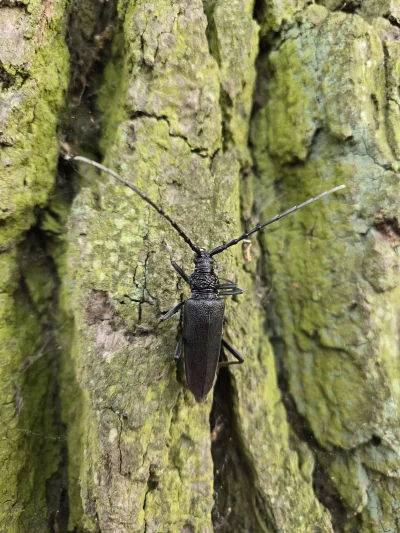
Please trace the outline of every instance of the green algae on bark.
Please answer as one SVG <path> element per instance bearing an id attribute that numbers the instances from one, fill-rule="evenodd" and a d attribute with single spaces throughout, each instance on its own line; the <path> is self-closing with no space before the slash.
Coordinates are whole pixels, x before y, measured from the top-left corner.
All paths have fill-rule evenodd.
<path id="1" fill-rule="evenodd" d="M 57 494 L 49 494 L 47 490 L 59 467 L 62 435 L 59 428 L 57 397 L 58 347 L 52 331 L 52 322 L 54 318 L 55 296 L 56 287 L 52 263 L 33 235 L 29 235 L 29 243 L 22 243 L 19 248 L 1 255 L 3 277 L 1 290 L 2 300 L 1 357 L 2 363 L 1 382 L 2 398 L 1 418 L 3 424 L 0 455 L 4 468 L 3 482 L 0 488 L 3 499 L 8 503 L 2 505 L 1 524 L 5 531 L 15 532 L 28 529 L 46 531 L 48 522 L 53 512 L 53 505 L 58 506 Z M 58 520 L 57 513 L 54 517 L 54 525 Z M 48 279 L 43 284 L 43 275 Z"/>

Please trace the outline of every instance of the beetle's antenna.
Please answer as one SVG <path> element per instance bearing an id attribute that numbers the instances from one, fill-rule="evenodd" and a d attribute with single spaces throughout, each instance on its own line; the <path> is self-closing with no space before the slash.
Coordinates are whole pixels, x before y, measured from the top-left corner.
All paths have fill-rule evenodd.
<path id="1" fill-rule="evenodd" d="M 253 229 L 237 238 L 225 244 L 219 246 L 215 248 L 211 251 L 209 255 L 212 256 L 218 254 L 222 252 L 228 248 L 247 238 L 252 234 L 271 224 L 292 213 L 300 209 L 305 206 L 310 204 L 328 195 L 341 189 L 345 188 L 345 185 L 341 185 L 319 195 L 314 198 L 312 198 L 301 204 L 297 206 L 295 206 L 281 214 L 277 215 L 273 218 L 265 222 L 254 227 Z"/>
<path id="2" fill-rule="evenodd" d="M 112 170 L 96 162 L 85 157 L 79 156 L 66 156 L 67 159 L 72 159 L 76 161 L 80 161 L 94 166 L 107 173 L 111 175 L 120 182 L 132 190 L 146 202 L 150 205 L 172 225 L 172 226 L 197 255 L 200 256 L 201 252 L 199 248 L 195 245 L 192 242 L 189 238 L 174 220 L 169 217 L 163 210 L 162 208 L 157 205 L 137 188 L 129 182 Z"/>

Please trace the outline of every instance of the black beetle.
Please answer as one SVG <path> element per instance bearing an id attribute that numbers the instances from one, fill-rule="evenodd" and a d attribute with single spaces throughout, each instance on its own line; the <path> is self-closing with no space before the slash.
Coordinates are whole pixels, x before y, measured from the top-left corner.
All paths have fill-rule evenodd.
<path id="1" fill-rule="evenodd" d="M 224 283 L 220 283 L 213 267 L 213 256 L 240 242 L 259 230 L 291 213 L 328 195 L 345 187 L 341 185 L 325 192 L 299 205 L 292 208 L 257 226 L 237 238 L 218 246 L 209 252 L 194 245 L 181 228 L 164 211 L 132 184 L 110 169 L 96 162 L 81 156 L 74 156 L 73 160 L 90 164 L 110 174 L 137 194 L 168 221 L 195 253 L 194 259 L 195 265 L 194 271 L 189 278 L 182 269 L 175 262 L 171 261 L 172 265 L 177 272 L 190 287 L 191 295 L 187 300 L 177 304 L 158 321 L 157 325 L 167 320 L 183 308 L 183 323 L 181 314 L 179 341 L 175 353 L 175 360 L 179 360 L 183 347 L 187 384 L 197 402 L 203 402 L 213 385 L 218 367 L 244 363 L 244 359 L 222 336 L 225 301 L 221 296 L 231 296 L 244 293 L 234 282 L 228 280 Z M 236 360 L 219 362 L 221 345 L 231 353 Z M 65 158 L 71 159 L 70 155 Z"/>

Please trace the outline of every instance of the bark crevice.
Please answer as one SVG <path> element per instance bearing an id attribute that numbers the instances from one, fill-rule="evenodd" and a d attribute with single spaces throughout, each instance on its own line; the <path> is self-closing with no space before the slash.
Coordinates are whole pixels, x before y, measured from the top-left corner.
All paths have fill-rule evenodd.
<path id="1" fill-rule="evenodd" d="M 272 512 L 257 486 L 257 475 L 251 458 L 245 446 L 241 433 L 239 419 L 236 412 L 238 399 L 233 383 L 233 377 L 228 369 L 221 368 L 215 385 L 212 409 L 210 415 L 211 445 L 214 467 L 214 493 L 215 503 L 212 513 L 214 529 L 216 533 L 238 532 L 243 531 L 250 533 L 266 532 L 272 533 L 276 531 L 273 522 Z"/>

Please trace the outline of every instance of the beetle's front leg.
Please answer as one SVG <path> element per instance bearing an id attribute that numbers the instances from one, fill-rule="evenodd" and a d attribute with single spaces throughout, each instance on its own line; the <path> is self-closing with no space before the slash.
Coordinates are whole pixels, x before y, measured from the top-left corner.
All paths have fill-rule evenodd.
<path id="1" fill-rule="evenodd" d="M 175 263 L 175 262 L 171 260 L 171 264 L 176 271 L 185 282 L 190 285 L 189 277 L 187 275 L 180 266 Z"/>
<path id="2" fill-rule="evenodd" d="M 229 290 L 230 289 L 222 290 L 218 291 L 218 296 L 231 296 L 243 294 L 243 290 L 239 289 L 241 288 L 236 287 L 235 289 Z"/>
<path id="3" fill-rule="evenodd" d="M 243 294 L 243 291 L 239 288 L 235 282 L 228 280 L 224 280 L 228 282 L 226 283 L 219 283 L 216 287 L 219 296 L 232 296 L 240 294 Z M 224 278 L 219 278 L 222 279 Z"/>
<path id="4" fill-rule="evenodd" d="M 223 361 L 219 363 L 218 368 L 229 366 L 235 364 L 241 364 L 245 361 L 242 355 L 225 340 L 221 338 L 221 343 L 223 347 L 227 349 L 237 360 L 235 361 Z"/>

